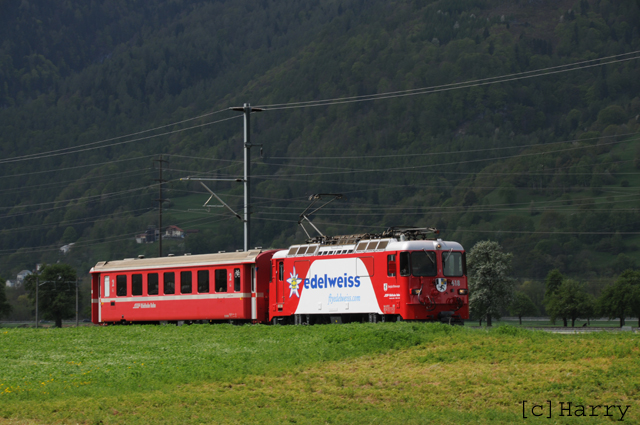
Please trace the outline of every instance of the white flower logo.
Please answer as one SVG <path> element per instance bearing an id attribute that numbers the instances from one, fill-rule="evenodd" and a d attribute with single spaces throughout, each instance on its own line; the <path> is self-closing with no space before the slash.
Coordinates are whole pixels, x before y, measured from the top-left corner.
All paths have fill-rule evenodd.
<path id="1" fill-rule="evenodd" d="M 290 279 L 287 279 L 287 283 L 289 283 L 290 293 L 289 297 L 291 298 L 294 294 L 299 298 L 300 296 L 298 292 L 300 285 L 303 282 L 298 278 L 294 265 L 293 271 L 294 272 L 290 273 Z"/>

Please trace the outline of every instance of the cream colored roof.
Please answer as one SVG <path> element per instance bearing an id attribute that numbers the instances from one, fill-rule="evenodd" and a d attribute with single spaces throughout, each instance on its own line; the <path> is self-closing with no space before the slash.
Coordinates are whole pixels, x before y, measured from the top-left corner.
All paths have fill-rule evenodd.
<path id="1" fill-rule="evenodd" d="M 186 267 L 205 266 L 254 262 L 258 255 L 263 252 L 260 248 L 243 252 L 235 252 L 211 254 L 191 255 L 155 258 L 133 259 L 127 259 L 114 261 L 100 262 L 93 267 L 91 271 L 93 273 L 109 272 L 125 270 L 153 269 L 171 267 Z"/>

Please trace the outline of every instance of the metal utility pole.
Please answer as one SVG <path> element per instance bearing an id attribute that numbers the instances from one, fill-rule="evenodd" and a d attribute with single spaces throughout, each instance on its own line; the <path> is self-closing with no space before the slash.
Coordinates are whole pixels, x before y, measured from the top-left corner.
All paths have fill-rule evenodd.
<path id="1" fill-rule="evenodd" d="M 75 282 L 76 296 L 76 306 L 75 304 L 76 310 L 76 327 L 80 326 L 79 325 L 79 296 L 78 283 L 78 279 L 77 277 Z"/>
<path id="2" fill-rule="evenodd" d="M 35 326 L 37 329 L 39 325 L 38 322 L 38 312 L 39 298 L 38 294 L 39 290 L 39 278 L 38 267 L 36 267 L 36 289 L 35 310 Z"/>
<path id="3" fill-rule="evenodd" d="M 252 112 L 260 112 L 264 110 L 260 108 L 253 108 L 246 102 L 243 107 L 233 107 L 229 109 L 244 113 L 244 221 L 244 251 L 248 251 L 250 246 L 250 149 L 253 146 L 250 141 L 250 116 Z"/>
<path id="4" fill-rule="evenodd" d="M 162 208 L 164 200 L 162 191 L 163 187 L 163 183 L 167 181 L 163 179 L 162 170 L 163 172 L 163 163 L 167 162 L 169 161 L 163 160 L 162 154 L 159 159 L 153 161 L 159 163 L 159 178 L 154 180 L 159 182 L 159 197 L 157 200 L 159 203 L 159 230 L 158 228 L 159 234 L 159 257 L 162 257 L 163 253 L 162 248 Z"/>

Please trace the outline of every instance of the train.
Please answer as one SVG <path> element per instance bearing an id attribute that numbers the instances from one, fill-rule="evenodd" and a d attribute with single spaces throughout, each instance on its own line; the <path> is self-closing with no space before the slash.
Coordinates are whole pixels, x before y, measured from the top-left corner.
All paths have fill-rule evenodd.
<path id="1" fill-rule="evenodd" d="M 309 324 L 392 321 L 437 321 L 462 325 L 469 317 L 469 297 L 464 248 L 459 243 L 440 239 L 435 228 L 391 228 L 379 234 L 344 235 L 311 239 L 285 249 L 254 249 L 246 251 L 147 258 L 142 257 L 97 263 L 91 270 L 92 323 L 101 325 L 144 323 L 236 323 Z"/>

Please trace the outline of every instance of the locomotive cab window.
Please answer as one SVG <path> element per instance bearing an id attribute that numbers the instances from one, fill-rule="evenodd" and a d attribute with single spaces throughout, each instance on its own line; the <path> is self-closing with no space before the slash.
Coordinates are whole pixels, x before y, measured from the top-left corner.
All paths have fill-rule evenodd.
<path id="1" fill-rule="evenodd" d="M 147 294 L 150 295 L 158 295 L 158 286 L 159 288 L 158 279 L 158 273 L 149 273 L 147 276 Z"/>
<path id="2" fill-rule="evenodd" d="M 198 292 L 201 293 L 208 293 L 209 291 L 209 270 L 198 270 L 197 274 L 198 284 Z"/>
<path id="3" fill-rule="evenodd" d="M 192 272 L 190 271 L 182 271 L 181 273 L 180 271 L 181 289 L 181 293 L 184 294 L 188 294 L 192 293 Z"/>
<path id="4" fill-rule="evenodd" d="M 411 253 L 411 263 L 412 275 L 417 277 L 426 276 L 437 276 L 436 253 L 432 251 L 416 251 Z"/>
<path id="5" fill-rule="evenodd" d="M 446 252 L 442 254 L 443 270 L 444 276 L 454 277 L 463 276 L 465 271 L 464 257 L 461 252 Z"/>
<path id="6" fill-rule="evenodd" d="M 215 291 L 218 292 L 227 292 L 227 282 L 226 269 L 218 269 L 216 270 L 215 271 Z"/>
<path id="7" fill-rule="evenodd" d="M 135 296 L 139 296 L 143 294 L 142 289 L 142 274 L 133 274 L 132 277 L 132 295 Z"/>
<path id="8" fill-rule="evenodd" d="M 283 281 L 284 277 L 284 264 L 281 260 L 278 264 L 278 279 L 279 281 Z"/>
<path id="9" fill-rule="evenodd" d="M 165 273 L 164 274 L 164 294 L 174 294 L 175 292 L 175 273 L 173 272 L 167 272 Z"/>
<path id="10" fill-rule="evenodd" d="M 400 276 L 410 276 L 409 254 L 408 252 L 401 252 L 399 256 L 400 262 Z"/>
<path id="11" fill-rule="evenodd" d="M 119 296 L 127 296 L 127 276 L 125 275 L 117 275 L 116 278 L 116 295 Z"/>
<path id="12" fill-rule="evenodd" d="M 234 271 L 234 290 L 235 292 L 239 292 L 241 289 L 241 282 L 240 277 L 241 279 L 241 273 L 239 268 L 235 268 Z"/>

